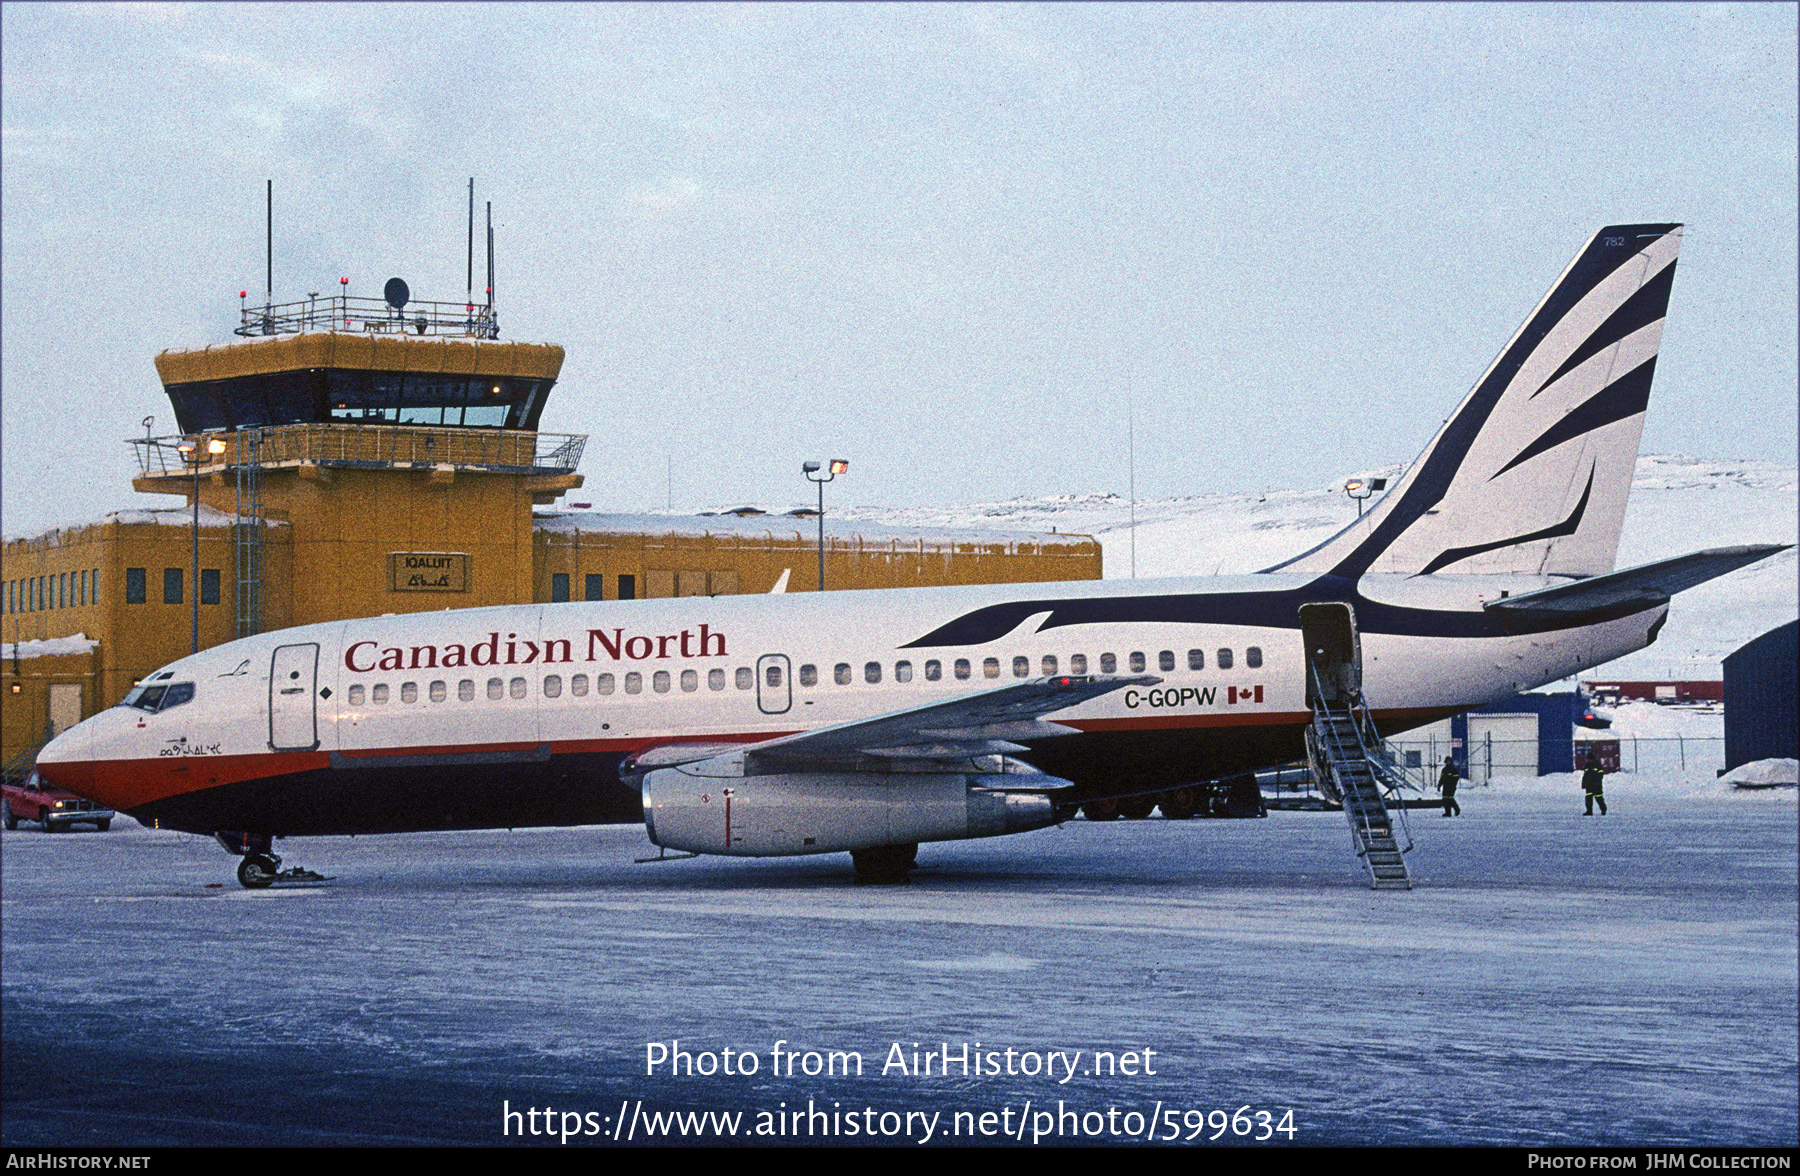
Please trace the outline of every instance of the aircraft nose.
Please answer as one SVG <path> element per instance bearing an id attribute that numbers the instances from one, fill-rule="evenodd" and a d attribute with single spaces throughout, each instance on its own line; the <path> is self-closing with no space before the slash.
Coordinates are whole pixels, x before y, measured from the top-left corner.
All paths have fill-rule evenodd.
<path id="1" fill-rule="evenodd" d="M 36 766 L 41 776 L 54 786 L 83 795 L 76 784 L 88 784 L 88 749 L 92 734 L 89 722 L 81 722 L 54 737 L 37 752 Z"/>

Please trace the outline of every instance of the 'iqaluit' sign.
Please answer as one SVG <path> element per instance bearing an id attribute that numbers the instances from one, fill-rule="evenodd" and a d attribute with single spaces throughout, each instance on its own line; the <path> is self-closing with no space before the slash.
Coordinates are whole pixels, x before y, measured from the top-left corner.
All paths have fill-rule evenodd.
<path id="1" fill-rule="evenodd" d="M 397 592 L 467 592 L 469 584 L 470 556 L 464 553 L 421 552 L 397 552 L 389 554 L 391 588 Z"/>

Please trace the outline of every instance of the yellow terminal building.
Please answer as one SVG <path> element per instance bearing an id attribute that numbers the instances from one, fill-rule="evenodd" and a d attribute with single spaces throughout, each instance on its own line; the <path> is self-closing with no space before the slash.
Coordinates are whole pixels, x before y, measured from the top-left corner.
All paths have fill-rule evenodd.
<path id="1" fill-rule="evenodd" d="M 490 307 L 409 301 L 341 297 L 245 310 L 237 343 L 163 353 L 154 360 L 180 433 L 136 439 L 138 491 L 182 497 L 184 506 L 118 511 L 98 521 L 5 541 L 0 570 L 4 626 L 2 764 L 14 775 L 49 736 L 118 701 L 142 675 L 189 652 L 253 633 L 302 624 L 390 613 L 535 602 L 811 590 L 818 588 L 816 512 L 772 516 L 749 510 L 690 518 L 540 510 L 579 485 L 584 436 L 539 432 L 538 423 L 565 356 L 557 345 L 501 341 Z M 836 524 L 825 533 L 825 583 L 833 589 L 1097 579 L 1102 571 L 1100 546 L 1088 536 L 922 531 Z"/>

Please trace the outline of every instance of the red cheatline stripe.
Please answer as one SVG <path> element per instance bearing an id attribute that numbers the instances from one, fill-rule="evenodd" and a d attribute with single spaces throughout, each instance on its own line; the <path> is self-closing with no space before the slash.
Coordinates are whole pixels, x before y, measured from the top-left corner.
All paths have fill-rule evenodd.
<path id="1" fill-rule="evenodd" d="M 326 751 L 114 760 L 77 760 L 40 764 L 40 771 L 51 784 L 122 811 L 169 798 L 249 781 L 277 778 L 330 767 L 330 756 Z M 1087 733 L 1242 727 L 1302 726 L 1310 720 L 1310 712 L 1234 712 L 1204 715 L 1147 715 L 1139 717 L 1069 721 L 1064 723 Z M 694 742 L 757 742 L 793 732 L 733 733 L 553 741 L 551 754 L 629 753 L 651 747 Z M 348 758 L 472 754 L 526 750 L 541 746 L 537 743 L 503 743 L 362 749 L 341 753 Z M 1419 709 L 1374 711 L 1376 720 L 1428 720 L 1441 717 L 1443 711 Z"/>

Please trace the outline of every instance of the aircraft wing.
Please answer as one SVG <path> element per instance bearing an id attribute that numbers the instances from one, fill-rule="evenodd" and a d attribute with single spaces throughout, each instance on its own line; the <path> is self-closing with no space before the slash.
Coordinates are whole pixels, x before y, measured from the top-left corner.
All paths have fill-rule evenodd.
<path id="1" fill-rule="evenodd" d="M 1675 594 L 1786 549 L 1789 545 L 1764 544 L 1711 549 L 1488 602 L 1485 609 L 1503 614 L 1555 613 L 1562 615 L 1624 615 L 1666 602 Z"/>
<path id="2" fill-rule="evenodd" d="M 869 760 L 932 760 L 1015 753 L 1026 750 L 1018 741 L 1073 734 L 1075 729 L 1041 719 L 1043 715 L 1062 710 L 1126 686 L 1155 684 L 1160 677 L 1098 675 L 1037 678 L 949 700 L 752 744 L 745 748 L 745 774 L 760 774 L 781 771 L 867 768 Z"/>

